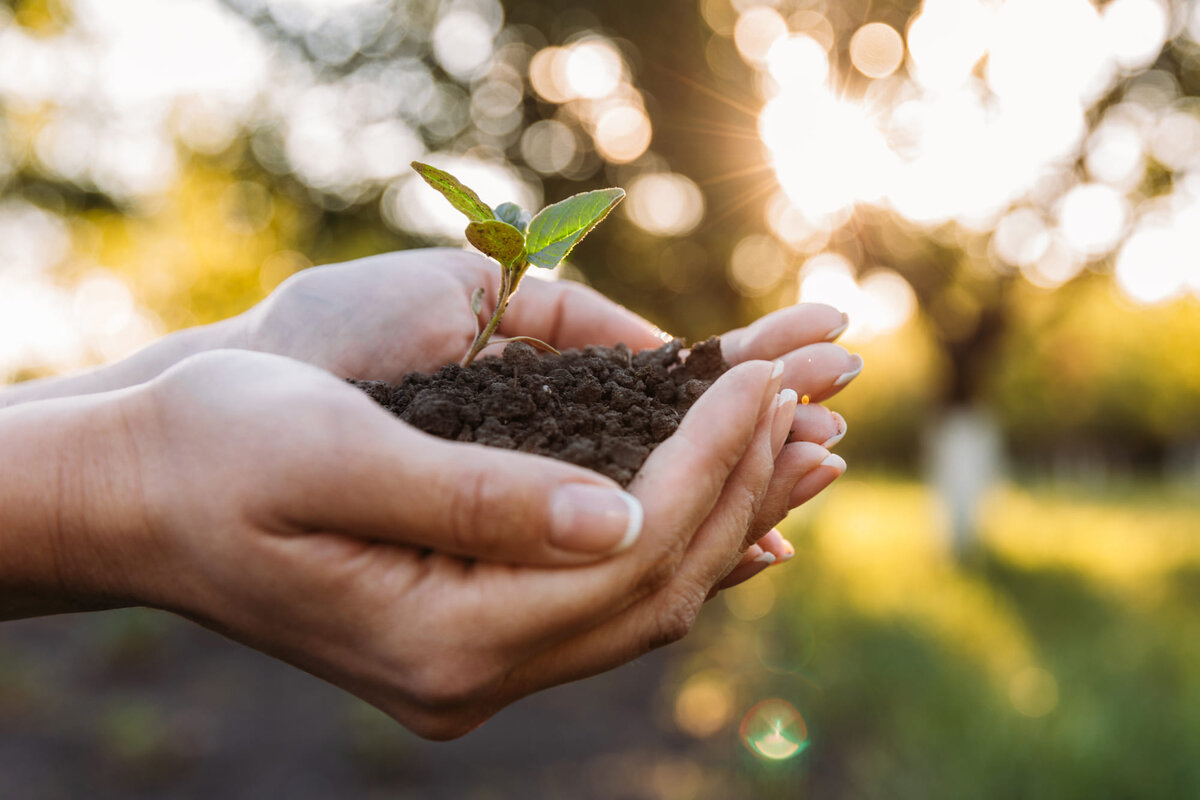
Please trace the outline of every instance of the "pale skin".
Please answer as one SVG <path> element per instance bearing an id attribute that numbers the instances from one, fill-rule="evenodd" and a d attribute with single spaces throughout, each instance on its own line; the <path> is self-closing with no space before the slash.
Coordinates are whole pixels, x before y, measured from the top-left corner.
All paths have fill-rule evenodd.
<path id="1" fill-rule="evenodd" d="M 645 514 L 637 541 L 618 553 L 584 552 L 551 544 L 551 503 L 563 485 L 617 488 L 603 476 L 551 459 L 434 439 L 396 420 L 340 377 L 392 379 L 459 359 L 476 333 L 468 298 L 478 285 L 494 298 L 497 270 L 482 257 L 452 249 L 393 254 L 307 271 L 286 282 L 272 297 L 239 317 L 168 337 L 125 361 L 73 377 L 19 385 L 0 391 L 0 618 L 138 604 L 172 610 L 330 681 L 376 705 L 419 734 L 436 739 L 460 736 L 521 696 L 616 666 L 686 634 L 706 597 L 767 567 L 765 553 L 784 561 L 793 550 L 774 528 L 787 512 L 828 486 L 845 467 L 827 450 L 845 430 L 844 421 L 819 405 L 861 370 L 861 360 L 834 343 L 845 317 L 827 306 L 794 306 L 722 337 L 732 368 L 695 404 L 677 433 L 655 450 L 629 489 Z M 624 341 L 635 349 L 661 344 L 651 325 L 582 286 L 526 280 L 510 307 L 499 334 L 536 336 L 560 348 Z"/>

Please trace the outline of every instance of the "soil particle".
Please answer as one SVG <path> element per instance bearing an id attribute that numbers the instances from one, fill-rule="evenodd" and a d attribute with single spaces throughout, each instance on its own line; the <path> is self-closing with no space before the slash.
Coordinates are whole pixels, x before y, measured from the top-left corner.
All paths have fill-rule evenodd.
<path id="1" fill-rule="evenodd" d="M 549 456 L 595 470 L 627 486 L 655 446 L 675 432 L 683 415 L 716 378 L 728 369 L 716 337 L 694 346 L 684 360 L 682 340 L 675 340 L 659 348 L 634 354 L 625 346 L 583 348 L 558 355 L 542 354 L 523 342 L 509 343 L 500 357 L 481 358 L 465 368 L 449 364 L 433 374 L 409 373 L 396 385 L 380 381 L 350 381 L 401 419 L 430 434 L 447 439 L 482 444 Z"/>

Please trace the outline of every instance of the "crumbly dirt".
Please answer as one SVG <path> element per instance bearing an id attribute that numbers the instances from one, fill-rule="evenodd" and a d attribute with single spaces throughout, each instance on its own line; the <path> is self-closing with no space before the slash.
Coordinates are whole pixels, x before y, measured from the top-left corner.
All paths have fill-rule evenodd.
<path id="1" fill-rule="evenodd" d="M 553 457 L 595 470 L 627 486 L 653 449 L 675 431 L 685 413 L 714 380 L 730 367 L 721 356 L 720 340 L 712 338 L 693 347 L 684 359 L 684 341 L 676 339 L 660 348 L 634 354 L 624 345 L 567 351 L 561 355 L 541 353 L 523 342 L 508 343 L 501 357 L 480 358 L 466 368 L 449 364 L 433 374 L 409 373 L 396 385 L 381 381 L 351 381 L 404 421 L 428 433 L 450 440 L 478 443 Z"/>

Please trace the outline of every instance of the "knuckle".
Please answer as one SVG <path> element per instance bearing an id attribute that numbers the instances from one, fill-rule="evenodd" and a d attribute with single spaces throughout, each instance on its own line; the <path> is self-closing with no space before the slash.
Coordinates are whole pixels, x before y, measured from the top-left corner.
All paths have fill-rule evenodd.
<path id="1" fill-rule="evenodd" d="M 476 729 L 491 717 L 493 713 L 480 711 L 436 713 L 420 713 L 402 721 L 407 727 L 422 738 L 433 741 L 449 741 L 460 738 Z"/>
<path id="2" fill-rule="evenodd" d="M 420 671 L 408 681 L 408 693 L 419 708 L 427 714 L 438 717 L 450 717 L 466 714 L 485 696 L 492 682 L 489 671 L 471 663 L 471 658 L 465 654 L 452 657 L 437 657 L 428 659 Z"/>
<path id="3" fill-rule="evenodd" d="M 651 650 L 679 641 L 690 632 L 697 618 L 704 596 L 691 591 L 674 591 L 661 604 L 645 648 Z"/>
<path id="4" fill-rule="evenodd" d="M 675 576 L 682 558 L 682 554 L 677 547 L 662 545 L 642 568 L 635 588 L 644 596 L 658 591 L 669 585 Z"/>
<path id="5" fill-rule="evenodd" d="M 490 510 L 503 507 L 502 500 L 492 479 L 484 470 L 469 470 L 464 474 L 456 475 L 457 491 L 452 493 L 452 501 L 449 505 L 448 532 L 452 546 L 460 553 L 466 552 L 481 557 L 493 555 L 500 549 L 503 539 L 495 522 L 495 516 Z"/>

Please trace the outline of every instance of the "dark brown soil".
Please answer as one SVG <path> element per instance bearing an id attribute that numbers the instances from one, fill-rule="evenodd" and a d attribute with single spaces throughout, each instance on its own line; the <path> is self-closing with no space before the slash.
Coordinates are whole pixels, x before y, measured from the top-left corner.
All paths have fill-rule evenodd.
<path id="1" fill-rule="evenodd" d="M 523 342 L 509 343 L 501 356 L 479 359 L 466 368 L 447 364 L 435 374 L 408 373 L 398 385 L 380 381 L 351 381 L 396 415 L 425 432 L 451 440 L 473 442 L 549 456 L 590 468 L 627 486 L 655 446 L 673 433 L 689 407 L 728 366 L 722 357 L 719 339 L 713 338 L 694 346 L 684 361 L 682 339 L 634 355 L 621 343 L 614 348 L 589 347 L 560 354 L 542 354 Z"/>

